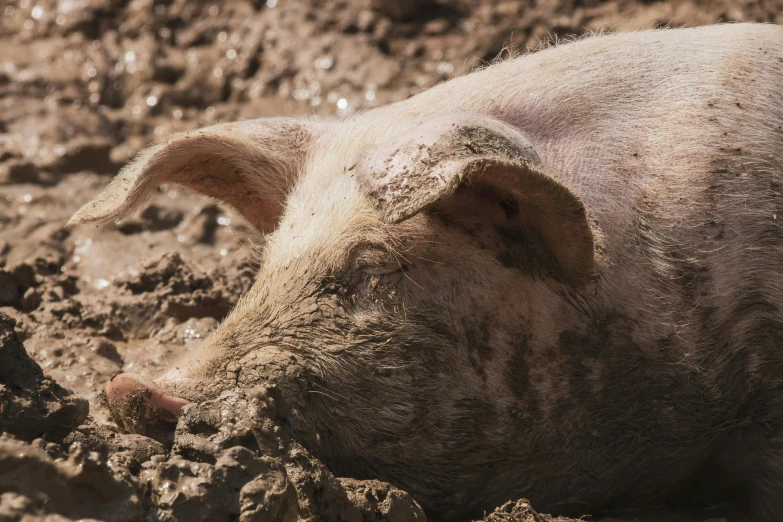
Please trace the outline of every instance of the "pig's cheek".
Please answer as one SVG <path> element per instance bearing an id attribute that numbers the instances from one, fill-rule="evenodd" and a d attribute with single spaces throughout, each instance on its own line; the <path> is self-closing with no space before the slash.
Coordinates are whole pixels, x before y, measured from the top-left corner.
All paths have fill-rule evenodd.
<path id="1" fill-rule="evenodd" d="M 170 395 L 186 399 L 191 402 L 197 402 L 206 398 L 213 398 L 226 387 L 220 385 L 220 379 L 223 374 L 220 369 L 228 363 L 229 355 L 215 344 L 202 345 L 199 351 L 191 353 L 185 353 L 179 358 L 172 362 L 169 370 L 156 380 L 157 384 L 165 388 Z"/>
<path id="2" fill-rule="evenodd" d="M 388 311 L 396 309 L 399 303 L 405 276 L 402 271 L 396 271 L 386 274 L 361 274 L 350 284 L 349 301 L 353 307 L 368 310 L 380 307 Z"/>
<path id="3" fill-rule="evenodd" d="M 377 287 L 379 283 L 379 278 L 371 276 L 362 276 L 360 280 L 355 284 L 354 289 L 354 295 L 357 300 L 360 300 L 364 297 L 369 295 L 374 292 Z"/>
<path id="4" fill-rule="evenodd" d="M 191 402 L 197 402 L 206 398 L 211 387 L 210 385 L 214 383 L 215 379 L 206 377 L 199 379 L 185 378 L 177 376 L 171 379 L 167 378 L 160 381 L 159 384 L 167 390 L 167 395 L 179 398 Z"/>

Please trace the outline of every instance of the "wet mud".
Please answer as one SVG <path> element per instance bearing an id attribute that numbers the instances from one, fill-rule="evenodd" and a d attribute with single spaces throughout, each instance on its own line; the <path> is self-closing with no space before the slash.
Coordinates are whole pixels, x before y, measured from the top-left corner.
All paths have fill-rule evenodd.
<path id="1" fill-rule="evenodd" d="M 152 379 L 197 348 L 253 282 L 259 261 L 254 249 L 262 240 L 233 212 L 175 187 L 162 189 L 130 219 L 105 227 L 64 227 L 69 217 L 103 188 L 122 165 L 144 146 L 168 134 L 217 122 L 277 115 L 343 116 L 402 99 L 489 62 L 558 39 L 600 30 L 630 30 L 669 25 L 697 25 L 730 20 L 783 22 L 783 2 L 700 0 L 653 2 L 641 0 L 462 1 L 450 2 L 425 0 L 316 2 L 288 0 L 195 2 L 184 0 L 24 0 L 0 3 L 0 257 L 0 433 L 0 520 L 166 520 L 276 520 L 425 521 L 425 514 L 408 494 L 384 482 L 336 477 L 295 440 L 273 389 L 246 390 L 188 407 L 173 429 L 171 448 L 144 436 L 122 434 L 108 414 L 103 388 L 112 375 L 129 371 Z M 486 518 L 493 521 L 565 521 L 537 513 L 526 500 L 511 499 Z M 625 513 L 606 520 L 673 521 L 722 520 L 708 514 Z"/>

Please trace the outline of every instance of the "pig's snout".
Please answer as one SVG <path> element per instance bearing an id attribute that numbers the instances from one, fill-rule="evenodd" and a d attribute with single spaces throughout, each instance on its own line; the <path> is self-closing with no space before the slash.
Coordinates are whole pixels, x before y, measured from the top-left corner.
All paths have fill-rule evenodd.
<path id="1" fill-rule="evenodd" d="M 162 441 L 172 441 L 177 418 L 188 401 L 169 394 L 165 388 L 153 382 L 132 374 L 118 374 L 106 386 L 107 403 L 113 419 L 121 430 L 131 433 L 138 433 Z"/>

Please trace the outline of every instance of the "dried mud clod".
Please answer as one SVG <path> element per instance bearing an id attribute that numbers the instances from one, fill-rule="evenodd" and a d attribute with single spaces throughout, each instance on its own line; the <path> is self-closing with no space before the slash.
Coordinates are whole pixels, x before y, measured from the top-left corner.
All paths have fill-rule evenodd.
<path id="1" fill-rule="evenodd" d="M 510 501 L 499 507 L 495 511 L 484 518 L 484 522 L 568 522 L 573 519 L 559 518 L 554 518 L 548 515 L 543 515 L 534 510 L 529 501 L 523 498 L 516 501 L 517 502 Z"/>
<path id="2" fill-rule="evenodd" d="M 46 377 L 38 364 L 28 355 L 14 330 L 15 320 L 0 312 L 0 432 L 7 432 L 21 439 L 29 441 L 39 437 L 45 437 L 51 440 L 60 440 L 86 419 L 89 409 L 87 401 L 74 395 L 52 380 Z"/>
<path id="3" fill-rule="evenodd" d="M 147 501 L 150 505 L 148 512 L 153 519 L 166 520 L 228 520 L 253 521 L 257 520 L 296 521 L 298 508 L 296 492 L 286 476 L 285 469 L 275 459 L 259 456 L 247 448 L 236 446 L 223 451 L 214 463 L 189 461 L 177 456 L 156 464 L 142 472 L 141 477 Z"/>
<path id="4" fill-rule="evenodd" d="M 91 418 L 86 423 L 80 426 L 64 439 L 63 444 L 69 447 L 73 444 L 80 444 L 89 451 L 99 453 L 102 457 L 113 470 L 131 479 L 140 473 L 142 464 L 156 458 L 164 457 L 167 453 L 167 448 L 158 441 L 141 435 L 120 433 L 115 429 L 103 424 L 97 424 Z"/>
<path id="5" fill-rule="evenodd" d="M 9 521 L 94 519 L 115 521 L 156 520 L 166 521 L 221 520 L 293 522 L 297 520 L 419 522 L 426 520 L 423 511 L 408 494 L 384 482 L 336 478 L 328 469 L 292 438 L 294 414 L 282 400 L 274 387 L 243 391 L 226 392 L 214 400 L 187 406 L 177 426 L 170 452 L 160 443 L 143 436 L 120 434 L 111 428 L 89 421 L 74 430 L 59 444 L 38 439 L 29 444 L 5 434 L 0 439 L 0 519 Z"/>
<path id="6" fill-rule="evenodd" d="M 162 328 L 170 318 L 181 324 L 189 319 L 210 319 L 221 320 L 231 309 L 240 295 L 252 284 L 255 269 L 247 263 L 240 263 L 235 267 L 207 271 L 194 263 L 185 261 L 178 252 L 169 252 L 159 257 L 144 260 L 139 273 L 118 278 L 115 285 L 120 292 L 102 305 L 110 310 L 122 310 L 124 319 L 120 327 L 125 331 L 143 333 Z M 97 310 L 101 308 L 93 303 L 89 308 Z"/>
<path id="7" fill-rule="evenodd" d="M 291 436 L 302 427 L 295 427 L 295 413 L 286 406 L 273 386 L 248 391 L 229 391 L 213 400 L 187 406 L 177 425 L 171 454 L 168 459 L 154 459 L 145 464 L 140 478 L 150 513 L 162 520 L 279 520 L 390 521 L 401 522 L 426 520 L 422 510 L 408 494 L 383 482 L 338 479 Z"/>
<path id="8" fill-rule="evenodd" d="M 376 480 L 358 480 L 338 477 L 338 481 L 345 490 L 351 503 L 358 507 L 362 512 L 364 522 L 370 522 L 374 520 L 387 520 L 391 522 L 414 521 L 423 522 L 427 519 L 421 509 L 408 494 L 387 483 Z"/>
<path id="9" fill-rule="evenodd" d="M 43 449 L 3 435 L 0 440 L 0 519 L 6 521 L 45 519 L 46 515 L 60 515 L 53 520 L 85 518 L 121 522 L 139 521 L 143 515 L 141 504 L 134 487 L 129 479 L 111 471 L 98 453 L 87 451 L 81 443 L 72 444 L 66 458 L 55 460 Z"/>

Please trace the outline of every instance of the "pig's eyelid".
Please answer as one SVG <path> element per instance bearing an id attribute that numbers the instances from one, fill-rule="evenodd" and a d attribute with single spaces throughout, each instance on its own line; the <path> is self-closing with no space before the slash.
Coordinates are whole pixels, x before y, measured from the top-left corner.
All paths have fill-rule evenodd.
<path id="1" fill-rule="evenodd" d="M 387 265 L 383 266 L 371 265 L 360 266 L 359 270 L 368 275 L 374 275 L 379 276 L 391 274 L 396 272 L 400 272 L 404 273 L 408 269 L 408 265 L 398 263 L 395 265 Z"/>
<path id="2" fill-rule="evenodd" d="M 350 256 L 351 262 L 354 268 L 363 271 L 367 268 L 378 268 L 391 266 L 394 262 L 392 254 L 383 246 L 370 243 L 363 243 L 356 246 Z"/>

